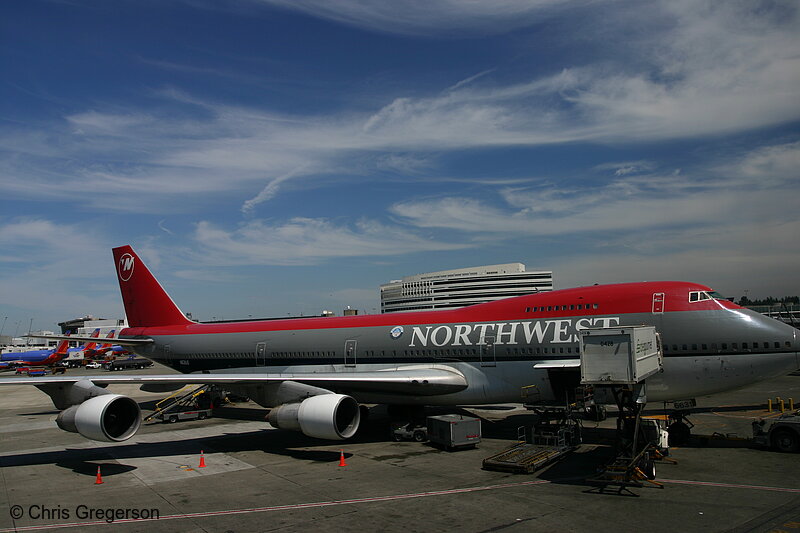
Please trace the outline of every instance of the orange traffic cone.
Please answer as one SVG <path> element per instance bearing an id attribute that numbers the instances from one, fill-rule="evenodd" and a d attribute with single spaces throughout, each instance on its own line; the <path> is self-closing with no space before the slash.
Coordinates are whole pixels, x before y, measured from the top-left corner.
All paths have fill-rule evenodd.
<path id="1" fill-rule="evenodd" d="M 200 459 L 199 468 L 207 467 L 206 466 L 204 458 L 204 454 L 202 450 L 201 451 L 201 455 Z"/>
<path id="2" fill-rule="evenodd" d="M 97 468 L 96 479 L 95 484 L 98 485 L 98 484 L 102 484 L 104 483 L 102 479 L 101 472 L 101 468 L 99 464 Z"/>
<path id="3" fill-rule="evenodd" d="M 344 455 L 343 450 L 340 450 L 340 458 L 339 465 L 337 466 L 342 467 L 347 466 Z"/>

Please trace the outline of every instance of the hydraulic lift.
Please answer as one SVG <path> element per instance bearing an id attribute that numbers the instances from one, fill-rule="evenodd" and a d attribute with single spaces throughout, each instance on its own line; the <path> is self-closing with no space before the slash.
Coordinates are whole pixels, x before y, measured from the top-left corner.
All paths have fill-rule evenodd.
<path id="1" fill-rule="evenodd" d="M 653 326 L 627 326 L 623 327 L 586 329 L 580 332 L 581 373 L 581 384 L 592 387 L 594 402 L 599 405 L 617 405 L 617 442 L 615 458 L 603 467 L 598 474 L 587 479 L 589 483 L 596 485 L 601 493 L 610 486 L 617 486 L 619 494 L 625 491 L 634 496 L 629 487 L 642 487 L 646 485 L 663 488 L 656 480 L 655 461 L 667 460 L 666 433 L 655 420 L 643 420 L 641 414 L 646 403 L 646 379 L 663 370 L 663 352 L 659 335 Z"/>

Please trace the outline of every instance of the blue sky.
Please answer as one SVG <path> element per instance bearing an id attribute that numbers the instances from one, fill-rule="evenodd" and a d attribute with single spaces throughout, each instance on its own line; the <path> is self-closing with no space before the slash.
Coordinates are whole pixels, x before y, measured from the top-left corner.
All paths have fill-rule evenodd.
<path id="1" fill-rule="evenodd" d="M 351 1 L 339 0 L 33 1 L 0 3 L 0 322 L 7 316 L 5 333 L 33 318 L 35 330 L 86 313 L 113 318 L 123 314 L 109 248 L 132 243 L 183 310 L 201 319 L 312 314 L 349 305 L 371 312 L 378 307 L 378 286 L 388 280 L 426 271 L 519 261 L 531 268 L 553 269 L 557 288 L 596 283 L 668 279 L 703 282 L 733 297 L 799 294 L 800 53 L 800 15 L 796 2 L 608 1 Z"/>

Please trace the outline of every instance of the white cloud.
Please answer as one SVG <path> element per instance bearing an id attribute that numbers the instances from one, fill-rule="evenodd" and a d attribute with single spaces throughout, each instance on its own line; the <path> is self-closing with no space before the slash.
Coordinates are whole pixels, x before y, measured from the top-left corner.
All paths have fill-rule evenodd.
<path id="1" fill-rule="evenodd" d="M 212 102 L 175 90 L 160 91 L 162 115 L 135 109 L 89 109 L 41 129 L 7 128 L 0 136 L 0 149 L 12 155 L 0 162 L 0 193 L 39 199 L 78 198 L 94 208 L 146 212 L 196 208 L 198 202 L 217 201 L 222 193 L 237 201 L 248 215 L 273 198 L 290 182 L 374 176 L 364 169 L 437 174 L 430 153 L 515 146 L 541 146 L 576 142 L 635 143 L 716 136 L 776 125 L 800 118 L 800 45 L 797 6 L 764 6 L 756 11 L 749 2 L 704 3 L 675 1 L 643 5 L 625 4 L 630 9 L 609 11 L 607 23 L 587 27 L 586 46 L 597 48 L 599 60 L 525 78 L 524 71 L 514 72 L 517 82 L 501 84 L 502 68 L 489 69 L 430 96 L 394 98 L 379 109 L 364 112 L 361 102 L 349 109 L 309 116 Z M 310 1 L 279 5 L 379 28 L 387 20 L 411 27 L 467 27 L 473 23 L 511 27 L 523 20 L 525 24 L 559 2 L 501 2 L 326 3 Z M 648 168 L 633 165 L 617 167 L 618 178 L 644 172 Z M 577 10 L 570 12 L 576 19 L 587 12 Z M 626 39 L 609 39 L 610 35 L 625 35 Z"/>
<path id="2" fill-rule="evenodd" d="M 584 3 L 571 0 L 496 0 L 489 2 L 478 0 L 409 0 L 385 2 L 378 0 L 357 1 L 349 0 L 258 0 L 263 3 L 303 12 L 318 17 L 374 31 L 408 34 L 430 34 L 438 37 L 450 33 L 493 33 L 504 32 L 529 25 L 542 19 L 554 8 Z"/>
<path id="3" fill-rule="evenodd" d="M 283 265 L 314 264 L 328 258 L 344 257 L 397 255 L 425 251 L 462 249 L 468 245 L 427 239 L 396 226 L 387 226 L 373 221 L 361 220 L 353 227 L 338 225 L 323 219 L 295 218 L 283 224 L 270 224 L 261 220 L 254 220 L 243 225 L 234 231 L 224 230 L 209 222 L 199 222 L 194 237 L 201 249 L 196 260 L 202 263 L 216 265 L 268 264 Z"/>

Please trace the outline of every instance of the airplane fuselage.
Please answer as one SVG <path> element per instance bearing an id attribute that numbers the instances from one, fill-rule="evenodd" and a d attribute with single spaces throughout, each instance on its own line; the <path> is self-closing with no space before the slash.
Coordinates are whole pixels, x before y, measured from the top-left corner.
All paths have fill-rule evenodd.
<path id="1" fill-rule="evenodd" d="M 574 366 L 579 357 L 578 333 L 580 329 L 629 325 L 653 325 L 661 333 L 664 350 L 664 372 L 648 379 L 648 398 L 651 402 L 700 396 L 742 387 L 798 368 L 797 329 L 721 299 L 711 298 L 707 286 L 678 282 L 653 282 L 586 287 L 529 295 L 453 310 L 342 317 L 333 317 L 131 328 L 122 331 L 121 337 L 148 337 L 154 340 L 152 345 L 134 348 L 136 352 L 183 372 L 242 372 L 265 373 L 347 372 L 385 370 L 412 365 L 444 365 L 465 374 L 469 386 L 461 392 L 431 397 L 351 392 L 356 399 L 365 403 L 470 404 L 520 401 L 521 388 L 534 385 L 544 401 L 563 398 L 563 389 L 577 384 L 578 371 Z M 248 394 L 258 401 L 258 390 L 251 389 Z"/>

